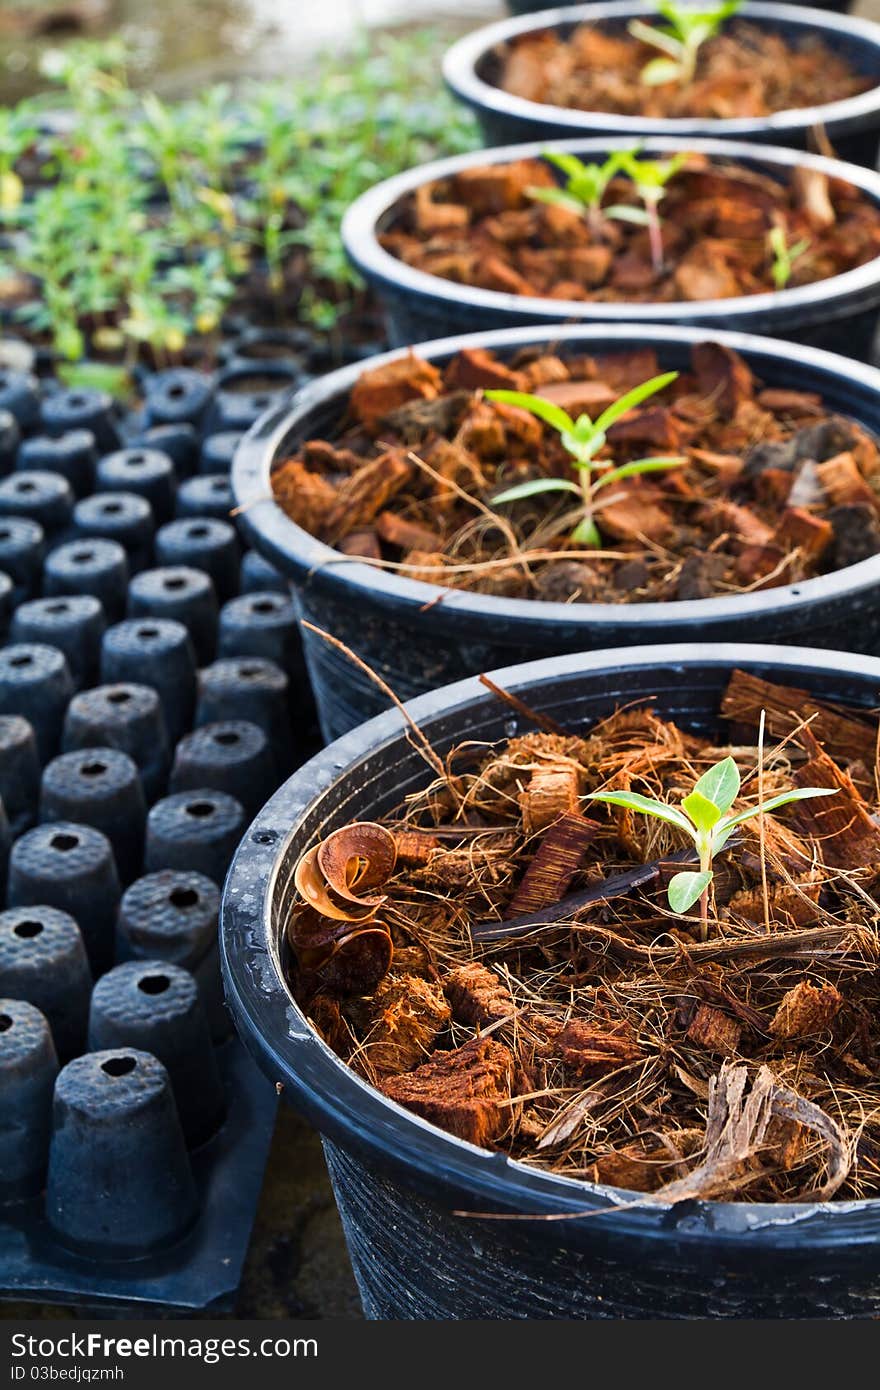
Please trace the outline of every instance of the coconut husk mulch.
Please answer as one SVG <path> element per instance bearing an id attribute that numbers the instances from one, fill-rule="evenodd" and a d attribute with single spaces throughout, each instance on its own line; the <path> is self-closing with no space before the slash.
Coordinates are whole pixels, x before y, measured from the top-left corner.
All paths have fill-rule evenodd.
<path id="1" fill-rule="evenodd" d="M 551 343 L 504 359 L 484 349 L 464 349 L 442 368 L 413 354 L 364 371 L 328 436 L 307 440 L 272 472 L 273 497 L 288 516 L 349 559 L 364 559 L 397 574 L 454 589 L 545 601 L 623 603 L 697 599 L 774 588 L 838 569 L 880 553 L 880 449 L 860 425 L 831 411 L 815 392 L 765 386 L 735 352 L 708 341 L 693 348 L 689 366 L 674 383 L 613 424 L 597 460 L 600 469 L 649 455 L 678 455 L 684 466 L 623 481 L 597 494 L 595 518 L 604 546 L 593 551 L 571 540 L 576 519 L 570 494 L 545 494 L 497 507 L 492 499 L 511 486 L 535 479 L 574 476 L 569 456 L 555 431 L 524 409 L 485 398 L 484 390 L 498 388 L 536 393 L 576 416 L 584 411 L 594 418 L 614 400 L 662 370 L 654 349 L 596 356 L 571 354 Z"/>
<path id="2" fill-rule="evenodd" d="M 689 732 L 642 704 L 621 709 L 583 735 L 538 730 L 490 747 L 465 743 L 426 769 L 425 787 L 381 825 L 358 824 L 337 830 L 301 860 L 296 878 L 301 895 L 287 925 L 289 981 L 309 1020 L 340 1056 L 384 1094 L 452 1134 L 550 1171 L 677 1201 L 685 1196 L 761 1201 L 853 1198 L 880 1194 L 880 994 L 877 718 L 818 702 L 807 693 L 734 671 L 722 702 L 717 739 Z M 706 941 L 695 918 L 672 914 L 663 888 L 686 854 L 676 827 L 588 799 L 593 791 L 625 788 L 677 804 L 709 765 L 730 754 L 744 778 L 739 806 L 756 806 L 792 786 L 834 787 L 836 794 L 747 821 L 718 858 Z M 602 891 L 622 874 L 643 886 Z"/>
<path id="3" fill-rule="evenodd" d="M 551 30 L 522 36 L 505 46 L 496 83 L 505 90 L 527 100 L 573 109 L 660 118 L 706 117 L 713 119 L 751 118 L 839 101 L 868 90 L 875 81 L 856 70 L 817 35 L 808 35 L 793 42 L 763 25 L 737 19 L 700 46 L 694 79 L 686 82 L 670 81 L 653 87 L 640 79 L 644 67 L 659 56 L 659 49 L 623 31 L 583 24 L 564 39 Z"/>

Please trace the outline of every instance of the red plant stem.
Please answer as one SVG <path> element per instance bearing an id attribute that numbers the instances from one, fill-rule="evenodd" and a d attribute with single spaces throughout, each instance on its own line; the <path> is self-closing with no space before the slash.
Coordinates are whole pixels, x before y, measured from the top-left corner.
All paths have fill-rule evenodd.
<path id="1" fill-rule="evenodd" d="M 659 275 L 663 271 L 664 256 L 661 225 L 656 201 L 649 198 L 646 202 L 646 210 L 648 218 L 648 230 L 652 261 L 655 272 Z"/>

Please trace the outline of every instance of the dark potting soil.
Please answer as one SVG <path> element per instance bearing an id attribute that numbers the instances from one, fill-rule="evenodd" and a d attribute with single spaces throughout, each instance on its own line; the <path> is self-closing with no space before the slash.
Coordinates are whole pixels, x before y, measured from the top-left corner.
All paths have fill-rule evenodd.
<path id="1" fill-rule="evenodd" d="M 536 480 L 577 476 L 558 432 L 525 409 L 485 398 L 486 388 L 531 392 L 576 417 L 584 411 L 594 419 L 617 398 L 661 372 L 654 349 L 604 356 L 561 357 L 552 347 L 522 350 L 507 363 L 490 351 L 465 349 L 442 370 L 412 354 L 362 373 L 333 437 L 307 441 L 272 473 L 275 499 L 289 517 L 344 554 L 384 565 L 392 572 L 453 588 L 546 601 L 619 603 L 694 599 L 790 584 L 880 554 L 880 453 L 876 441 L 851 420 L 830 414 L 815 393 L 763 387 L 740 356 L 711 341 L 693 348 L 690 370 L 609 428 L 606 445 L 597 453 L 598 472 L 648 456 L 678 457 L 684 465 L 618 482 L 596 491 L 594 516 L 603 548 L 591 550 L 571 539 L 577 516 L 571 494 L 546 492 L 513 503 L 492 503 L 509 487 Z"/>
<path id="2" fill-rule="evenodd" d="M 877 874 L 880 857 L 876 771 L 877 722 L 818 702 L 807 693 L 734 671 L 721 706 L 717 744 L 637 706 L 621 709 L 584 736 L 542 730 L 487 749 L 464 744 L 441 764 L 427 747 L 425 789 L 383 825 L 360 823 L 340 828 L 303 856 L 295 871 L 300 900 L 287 925 L 290 985 L 315 1028 L 343 1059 L 387 1096 L 456 1136 L 559 1173 L 678 1200 L 690 1197 L 770 1201 L 866 1197 L 880 1193 L 880 1084 L 878 1078 Z M 734 808 L 753 812 L 717 859 L 704 940 L 696 908 L 678 915 L 668 906 L 666 886 L 682 865 L 682 830 L 640 813 L 589 800 L 598 791 L 636 792 L 676 806 L 712 764 L 733 758 L 744 783 Z M 759 817 L 756 809 L 781 793 L 810 786 L 833 793 Z M 602 890 L 607 878 L 635 870 L 641 889 Z"/>
<path id="3" fill-rule="evenodd" d="M 700 47 L 694 79 L 684 83 L 674 80 L 651 86 L 640 77 L 647 64 L 663 56 L 659 48 L 625 32 L 581 25 L 564 38 L 550 31 L 522 36 L 505 47 L 497 84 L 509 93 L 528 100 L 573 109 L 662 118 L 703 117 L 730 119 L 759 116 L 834 102 L 867 91 L 873 83 L 815 35 L 794 42 L 760 24 L 737 19 Z M 663 31 L 666 25 L 645 25 Z"/>
<path id="4" fill-rule="evenodd" d="M 414 268 L 463 285 L 531 297 L 618 303 L 695 302 L 763 293 L 776 289 L 771 232 L 779 228 L 789 249 L 797 248 L 786 285 L 791 287 L 818 282 L 868 262 L 880 253 L 880 212 L 855 186 L 805 167 L 795 169 L 787 183 L 730 161 L 691 154 L 668 182 L 660 207 L 662 258 L 653 253 L 649 228 L 602 211 L 620 206 L 638 212 L 641 206 L 630 177 L 612 177 L 599 209 L 588 215 L 586 210 L 541 201 L 537 194 L 557 186 L 549 165 L 539 159 L 469 167 L 448 178 L 423 185 L 403 201 L 379 241 L 388 252 Z"/>

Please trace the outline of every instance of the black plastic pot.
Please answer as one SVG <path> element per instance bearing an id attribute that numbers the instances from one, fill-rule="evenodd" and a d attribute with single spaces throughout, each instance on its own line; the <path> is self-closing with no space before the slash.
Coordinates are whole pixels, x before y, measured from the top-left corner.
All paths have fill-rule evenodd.
<path id="1" fill-rule="evenodd" d="M 545 0 L 506 0 L 507 7 L 511 13 L 515 15 L 532 14 L 546 9 Z M 849 12 L 852 7 L 851 0 L 816 0 L 813 9 Z M 783 0 L 783 3 L 796 3 L 796 0 Z"/>
<path id="2" fill-rule="evenodd" d="M 241 524 L 258 550 L 291 579 L 301 617 L 335 634 L 383 676 L 403 700 L 467 675 L 526 658 L 612 646 L 630 646 L 652 641 L 769 640 L 880 653 L 880 556 L 828 575 L 759 593 L 679 602 L 627 604 L 550 603 L 452 591 L 425 584 L 345 558 L 294 524 L 271 499 L 270 473 L 274 460 L 288 456 L 298 443 L 334 429 L 343 414 L 349 391 L 364 368 L 352 365 L 313 383 L 265 416 L 241 443 L 232 473 Z M 738 350 L 766 384 L 819 391 L 830 409 L 854 418 L 880 434 L 880 372 L 815 350 L 734 334 L 716 333 L 713 338 Z M 486 346 L 508 357 L 525 345 L 551 342 L 560 353 L 605 352 L 655 344 L 663 368 L 686 368 L 691 345 L 705 337 L 695 329 L 631 326 L 509 330 L 419 345 L 417 353 L 441 364 L 465 347 Z M 376 686 L 343 656 L 314 634 L 303 630 L 304 649 L 325 738 L 334 738 L 388 705 Z"/>
<path id="3" fill-rule="evenodd" d="M 546 145 L 541 142 L 467 153 L 420 166 L 375 185 L 349 206 L 342 224 L 342 238 L 349 258 L 373 288 L 385 309 L 392 343 L 403 345 L 436 335 L 518 325 L 581 322 L 612 325 L 632 321 L 731 328 L 782 337 L 836 351 L 868 361 L 880 306 L 880 256 L 860 267 L 813 284 L 723 300 L 632 304 L 540 298 L 465 286 L 409 266 L 382 248 L 377 237 L 392 227 L 399 204 L 420 185 L 451 176 L 465 168 L 540 158 Z M 783 181 L 798 165 L 816 169 L 857 186 L 880 207 L 880 175 L 865 168 L 777 147 L 731 141 L 651 137 L 641 144 L 645 155 L 664 155 L 685 150 L 736 161 Z M 553 141 L 553 149 L 570 151 L 587 160 L 603 159 L 611 150 L 631 148 L 634 140 L 621 137 Z"/>
<path id="4" fill-rule="evenodd" d="M 564 37 L 583 24 L 597 25 L 613 33 L 624 32 L 629 19 L 657 18 L 656 6 L 643 0 L 613 0 L 555 9 L 524 5 L 525 18 L 508 19 L 486 26 L 460 39 L 445 54 L 443 75 L 452 92 L 475 111 L 487 144 L 504 145 L 524 140 L 626 135 L 633 144 L 649 135 L 752 140 L 807 150 L 817 128 L 823 128 L 839 158 L 875 169 L 880 131 L 880 28 L 872 22 L 785 3 L 744 3 L 737 16 L 793 41 L 815 36 L 876 84 L 869 92 L 835 102 L 758 117 L 732 119 L 690 118 L 664 119 L 579 110 L 527 100 L 504 91 L 497 83 L 503 51 L 512 41 L 527 33 L 555 31 Z"/>
<path id="5" fill-rule="evenodd" d="M 880 1200 L 820 1204 L 634 1203 L 633 1193 L 548 1174 L 456 1139 L 392 1103 L 347 1068 L 307 1024 L 283 980 L 279 952 L 293 894 L 292 870 L 302 852 L 346 821 L 383 817 L 431 776 L 394 711 L 345 736 L 306 765 L 269 801 L 240 846 L 227 879 L 221 911 L 221 951 L 227 995 L 242 1039 L 288 1100 L 320 1129 L 351 1255 L 368 1317 L 381 1319 L 664 1317 L 875 1317 L 880 1315 Z M 734 665 L 845 705 L 874 709 L 880 699 L 880 660 L 804 649 L 702 644 L 555 658 L 494 673 L 495 681 L 574 731 L 583 730 L 621 705 L 649 696 L 656 709 L 695 731 L 717 732 L 719 699 Z M 528 729 L 473 678 L 413 701 L 411 712 L 441 757 L 462 739 L 491 742 Z M 462 1211 L 536 1217 L 508 1222 L 461 1216 Z"/>

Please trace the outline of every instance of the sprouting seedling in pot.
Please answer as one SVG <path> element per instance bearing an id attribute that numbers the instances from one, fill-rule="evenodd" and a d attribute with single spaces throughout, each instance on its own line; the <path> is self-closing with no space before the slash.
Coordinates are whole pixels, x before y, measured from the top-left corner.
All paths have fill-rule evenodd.
<path id="1" fill-rule="evenodd" d="M 540 396 L 508 390 L 487 390 L 484 394 L 487 399 L 525 409 L 556 430 L 578 476 L 578 482 L 560 478 L 539 478 L 517 485 L 492 498 L 495 504 L 518 501 L 541 493 L 570 492 L 579 498 L 582 514 L 571 536 L 575 543 L 590 547 L 601 547 L 602 539 L 594 518 L 597 492 L 611 484 L 639 474 L 664 470 L 684 464 L 685 459 L 677 456 L 644 458 L 616 466 L 609 460 L 600 460 L 596 457 L 606 442 L 608 429 L 626 413 L 677 379 L 678 372 L 669 372 L 654 377 L 631 390 L 610 405 L 594 421 L 585 413 L 573 419 L 559 406 Z"/>
<path id="2" fill-rule="evenodd" d="M 666 194 L 668 183 L 687 161 L 689 155 L 683 151 L 669 159 L 654 161 L 638 158 L 635 153 L 628 151 L 621 154 L 620 167 L 631 179 L 644 207 L 616 206 L 606 210 L 606 215 L 648 227 L 652 263 L 656 274 L 662 273 L 664 260 L 661 222 L 659 208 Z"/>
<path id="3" fill-rule="evenodd" d="M 681 871 L 671 878 L 667 891 L 669 906 L 678 914 L 686 913 L 700 899 L 701 940 L 707 940 L 709 888 L 713 878 L 712 863 L 737 826 L 758 815 L 773 812 L 793 802 L 835 794 L 833 788 L 800 788 L 778 794 L 759 805 L 736 812 L 731 810 L 740 790 L 740 775 L 734 759 L 729 756 L 714 765 L 698 779 L 692 790 L 677 807 L 631 792 L 596 793 L 590 799 L 642 813 L 676 826 L 691 838 L 699 860 L 699 871 Z"/>
<path id="4" fill-rule="evenodd" d="M 694 80 L 700 47 L 718 33 L 724 21 L 739 10 L 741 0 L 728 0 L 713 10 L 704 10 L 688 5 L 680 5 L 671 0 L 657 0 L 656 9 L 668 22 L 668 27 L 651 26 L 637 19 L 629 22 L 628 31 L 632 36 L 661 51 L 664 56 L 652 60 L 640 71 L 641 82 L 656 87 L 673 81 L 685 86 Z"/>
<path id="5" fill-rule="evenodd" d="M 785 231 L 780 225 L 774 225 L 769 232 L 767 238 L 769 252 L 772 258 L 771 274 L 776 290 L 783 290 L 791 278 L 796 262 L 807 252 L 811 243 L 809 238 L 803 238 L 789 246 Z"/>
<path id="6" fill-rule="evenodd" d="M 601 230 L 602 221 L 615 215 L 615 209 L 602 209 L 602 200 L 611 180 L 621 167 L 623 152 L 615 152 L 602 164 L 585 164 L 574 154 L 544 150 L 542 156 L 566 177 L 563 188 L 529 187 L 528 192 L 533 199 L 549 204 L 560 206 L 584 216 L 594 232 Z"/>

